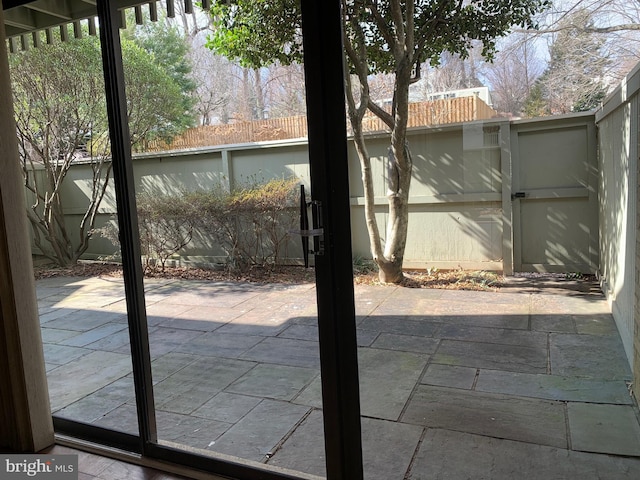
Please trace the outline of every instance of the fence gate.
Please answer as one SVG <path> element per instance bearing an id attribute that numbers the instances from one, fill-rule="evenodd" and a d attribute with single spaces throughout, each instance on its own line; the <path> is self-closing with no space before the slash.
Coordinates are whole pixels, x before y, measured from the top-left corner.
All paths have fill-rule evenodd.
<path id="1" fill-rule="evenodd" d="M 514 122 L 511 126 L 512 174 L 513 249 L 514 271 L 526 272 L 595 273 L 598 267 L 598 178 L 596 129 L 593 115 L 582 115 L 536 122 Z"/>

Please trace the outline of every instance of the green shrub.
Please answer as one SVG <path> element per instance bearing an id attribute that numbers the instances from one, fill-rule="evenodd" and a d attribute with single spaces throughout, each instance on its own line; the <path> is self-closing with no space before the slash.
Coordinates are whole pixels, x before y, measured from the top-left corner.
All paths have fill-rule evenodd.
<path id="1" fill-rule="evenodd" d="M 297 180 L 293 179 L 273 180 L 260 184 L 254 183 L 239 188 L 230 193 L 224 191 L 221 187 L 206 191 L 192 191 L 177 195 L 154 195 L 145 193 L 137 195 L 137 207 L 141 250 L 145 260 L 145 270 L 160 267 L 164 271 L 168 259 L 191 244 L 195 231 L 225 252 L 227 268 L 243 271 L 253 266 L 272 266 L 280 262 L 287 252 L 289 231 L 295 228 L 297 220 Z M 118 231 L 112 224 L 97 231 L 118 246 Z"/>
<path id="2" fill-rule="evenodd" d="M 294 228 L 297 220 L 296 200 L 297 188 L 297 179 L 271 180 L 262 184 L 250 184 L 236 189 L 229 194 L 218 189 L 204 192 L 191 192 L 186 198 L 196 213 L 198 229 L 210 236 L 224 251 L 227 257 L 227 266 L 233 269 L 243 270 L 255 265 L 266 266 L 277 264 L 286 253 L 289 231 Z"/>

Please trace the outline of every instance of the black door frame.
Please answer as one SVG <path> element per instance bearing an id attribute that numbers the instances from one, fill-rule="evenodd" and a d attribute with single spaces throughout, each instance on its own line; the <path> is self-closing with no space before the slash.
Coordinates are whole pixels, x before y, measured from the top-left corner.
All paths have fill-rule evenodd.
<path id="1" fill-rule="evenodd" d="M 315 259 L 325 446 L 327 476 L 328 480 L 361 480 L 363 476 L 358 373 L 350 225 L 350 209 L 344 92 L 341 0 L 302 0 L 302 6 L 310 169 L 313 199 L 321 204 L 324 252 Z M 143 455 L 238 479 L 286 480 L 299 478 L 264 468 L 251 467 L 243 463 L 199 456 L 158 444 L 151 372 L 151 366 L 135 196 L 119 30 L 120 19 L 116 1 L 97 0 L 113 167 L 130 337 L 139 431 L 138 437 L 58 418 L 54 419 L 57 431 L 137 452 Z"/>

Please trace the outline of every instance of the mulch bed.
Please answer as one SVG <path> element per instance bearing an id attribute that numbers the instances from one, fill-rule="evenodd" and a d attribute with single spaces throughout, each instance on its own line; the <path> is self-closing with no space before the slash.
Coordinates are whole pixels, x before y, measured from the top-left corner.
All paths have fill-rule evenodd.
<path id="1" fill-rule="evenodd" d="M 306 269 L 300 266 L 278 266 L 276 267 L 254 267 L 244 272 L 237 272 L 224 269 L 209 269 L 189 267 L 167 267 L 163 270 L 159 269 L 147 269 L 144 275 L 148 278 L 158 278 L 211 281 L 232 281 L 254 283 L 272 283 L 291 284 L 308 283 L 316 280 L 313 268 Z M 452 270 L 454 271 L 406 271 L 404 280 L 400 285 L 409 288 L 432 288 L 466 290 L 497 291 L 503 283 L 502 276 L 492 272 L 478 271 Z M 74 266 L 64 268 L 47 265 L 34 267 L 35 279 L 70 276 L 91 277 L 97 276 L 106 277 L 122 277 L 122 270 L 120 264 L 96 262 L 81 262 Z M 354 276 L 354 284 L 381 285 L 375 272 L 356 272 Z"/>

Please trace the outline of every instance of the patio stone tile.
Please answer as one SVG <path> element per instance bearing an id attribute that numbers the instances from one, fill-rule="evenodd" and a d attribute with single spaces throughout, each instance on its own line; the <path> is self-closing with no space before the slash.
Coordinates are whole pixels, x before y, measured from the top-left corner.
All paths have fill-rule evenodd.
<path id="1" fill-rule="evenodd" d="M 47 312 L 43 313 L 41 310 L 39 316 L 40 324 L 42 325 L 54 320 L 66 317 L 78 311 L 77 309 L 55 308 L 47 307 Z M 45 325 L 49 328 L 54 328 L 53 326 Z M 43 304 L 39 301 L 39 305 Z"/>
<path id="2" fill-rule="evenodd" d="M 178 352 L 197 355 L 213 356 L 231 358 L 236 358 L 264 339 L 264 337 L 247 335 L 241 335 L 225 334 L 216 331 L 198 335 L 174 349 Z"/>
<path id="3" fill-rule="evenodd" d="M 115 334 L 119 332 L 127 329 L 127 325 L 116 323 L 108 323 L 101 326 L 72 337 L 60 342 L 61 345 L 84 347 L 92 343 Z"/>
<path id="4" fill-rule="evenodd" d="M 58 329 L 53 328 L 41 327 L 41 332 L 43 344 L 44 343 L 56 344 L 71 337 L 78 335 L 78 331 Z"/>
<path id="5" fill-rule="evenodd" d="M 531 315 L 541 314 L 566 315 L 578 315 L 609 314 L 610 310 L 606 301 L 601 295 L 597 296 L 589 295 L 584 296 L 550 295 L 541 294 L 532 296 L 531 305 Z"/>
<path id="6" fill-rule="evenodd" d="M 456 325 L 444 324 L 438 334 L 439 338 L 454 340 L 463 340 L 467 341 L 509 345 L 518 345 L 532 347 L 541 347 L 546 348 L 547 344 L 547 335 L 546 333 L 521 330 L 498 328 L 479 327 L 464 325 Z"/>
<path id="7" fill-rule="evenodd" d="M 213 442 L 231 426 L 222 422 L 157 410 L 156 416 L 159 444 L 170 442 L 203 449 Z M 123 405 L 94 423 L 99 426 L 137 435 L 137 414 L 134 405 Z"/>
<path id="8" fill-rule="evenodd" d="M 112 312 L 108 312 L 86 309 L 81 310 L 75 310 L 70 312 L 66 315 L 46 322 L 46 327 L 51 328 L 70 330 L 74 330 L 80 332 L 88 331 L 114 321 L 122 314 Z"/>
<path id="9" fill-rule="evenodd" d="M 530 302 L 528 296 L 520 296 L 515 299 L 511 300 L 507 297 L 489 292 L 480 292 L 462 291 L 459 294 L 452 290 L 443 291 L 443 297 L 429 302 L 430 309 L 426 311 L 431 315 L 461 317 L 479 317 L 483 318 L 496 317 L 517 317 L 529 315 L 530 311 Z"/>
<path id="10" fill-rule="evenodd" d="M 259 295 L 259 291 L 254 291 L 248 290 L 240 284 L 230 287 L 229 292 L 220 292 L 220 288 L 210 284 L 201 286 L 195 284 L 187 289 L 177 289 L 172 292 L 163 292 L 159 296 L 154 290 L 148 297 L 163 299 L 171 298 L 171 302 L 177 305 L 181 304 L 184 305 L 206 307 L 219 307 L 230 308 L 237 307 L 255 296 Z M 230 295 L 224 293 L 234 293 Z"/>
<path id="11" fill-rule="evenodd" d="M 130 336 L 129 334 L 128 325 L 123 325 L 123 329 L 119 331 L 87 345 L 88 348 L 95 350 L 100 350 L 124 353 L 130 353 Z"/>
<path id="12" fill-rule="evenodd" d="M 362 433 L 364 472 L 365 478 L 373 480 L 402 479 L 409 466 L 423 431 L 421 427 L 399 423 L 367 418 L 362 418 Z"/>
<path id="13" fill-rule="evenodd" d="M 504 290 L 498 292 L 484 291 L 456 290 L 445 289 L 441 291 L 440 303 L 449 305 L 452 309 L 467 309 L 467 311 L 476 310 L 485 310 L 490 308 L 498 312 L 504 308 L 505 306 L 510 309 L 514 308 L 523 309 L 529 308 L 530 296 L 517 293 L 510 293 Z"/>
<path id="14" fill-rule="evenodd" d="M 152 371 L 152 375 L 154 383 L 158 383 L 159 381 L 163 380 L 198 360 L 198 356 L 191 355 L 174 352 L 169 353 L 157 358 L 151 363 Z"/>
<path id="15" fill-rule="evenodd" d="M 240 307 L 247 311 L 248 316 L 254 316 L 261 319 L 270 319 L 289 318 L 303 315 L 316 316 L 315 292 L 310 292 L 303 295 L 299 294 L 292 294 L 286 290 L 275 292 L 270 294 L 257 296 L 240 305 Z"/>
<path id="16" fill-rule="evenodd" d="M 166 311 L 160 311 L 157 314 L 167 317 L 172 321 L 184 320 L 188 322 L 205 322 L 217 327 L 221 326 L 234 319 L 246 313 L 246 310 L 242 309 L 216 307 L 206 306 L 208 307 L 196 306 L 182 311 L 176 310 L 174 314 Z M 214 329 L 209 327 L 209 330 Z"/>
<path id="17" fill-rule="evenodd" d="M 568 403 L 568 411 L 569 427 L 572 447 L 574 450 L 640 457 L 640 428 L 632 406 L 614 405 L 604 405 L 585 403 Z"/>
<path id="18" fill-rule="evenodd" d="M 60 367 L 60 365 L 45 363 L 45 370 L 47 374 L 51 371 L 55 369 Z"/>
<path id="19" fill-rule="evenodd" d="M 465 389 L 470 390 L 472 387 L 476 377 L 477 369 L 468 367 L 464 367 L 436 364 L 431 364 L 427 369 L 421 381 L 422 384 L 427 384 L 431 385 Z"/>
<path id="20" fill-rule="evenodd" d="M 313 407 L 321 409 L 322 407 L 322 402 L 321 377 L 319 374 L 317 378 L 316 378 L 293 399 L 292 403 Z"/>
<path id="21" fill-rule="evenodd" d="M 576 333 L 576 327 L 573 320 L 573 316 L 565 314 L 548 315 L 544 314 L 531 315 L 531 328 L 533 331 L 544 332 L 569 333 Z"/>
<path id="22" fill-rule="evenodd" d="M 369 348 L 358 348 L 361 414 L 366 416 L 389 420 L 397 420 L 421 375 L 429 356 L 406 352 L 399 352 Z M 320 375 L 293 400 L 294 403 L 321 408 L 322 404 Z"/>
<path id="23" fill-rule="evenodd" d="M 194 339 L 201 337 L 202 333 L 197 331 L 160 327 L 152 327 L 149 331 L 149 343 L 152 358 L 156 358 L 172 351 L 176 351 L 183 345 Z"/>
<path id="24" fill-rule="evenodd" d="M 362 418 L 362 430 L 364 477 L 368 480 L 379 480 L 402 479 L 409 466 L 411 459 L 422 433 L 421 427 L 368 418 Z M 326 475 L 322 415 L 320 411 L 313 411 L 296 429 L 267 464 L 321 476 Z"/>
<path id="25" fill-rule="evenodd" d="M 388 349 L 390 350 L 431 354 L 435 352 L 439 343 L 439 339 L 421 337 L 417 336 L 404 335 L 388 333 L 381 333 L 373 343 L 372 347 L 380 349 Z"/>
<path id="26" fill-rule="evenodd" d="M 322 476 L 326 476 L 324 434 L 323 425 L 322 412 L 318 410 L 313 410 L 285 441 L 272 457 L 267 462 L 268 465 L 276 466 L 314 475 Z"/>
<path id="27" fill-rule="evenodd" d="M 203 357 L 189 364 L 171 376 L 157 383 L 153 388 L 157 399 L 158 408 L 179 413 L 189 413 L 200 407 L 236 380 L 241 377 L 254 367 L 254 363 L 245 361 L 210 357 Z"/>
<path id="28" fill-rule="evenodd" d="M 297 324 L 302 325 L 317 326 L 318 324 L 318 320 L 317 315 L 308 315 L 304 316 L 297 316 L 290 319 L 290 324 Z"/>
<path id="29" fill-rule="evenodd" d="M 408 480 L 464 480 L 468 479 L 507 480 L 523 479 L 558 480 L 572 479 L 589 480 L 630 480 L 640 478 L 640 460 L 636 459 L 592 454 L 545 446 L 439 429 L 428 429 L 424 440 L 414 460 Z"/>
<path id="30" fill-rule="evenodd" d="M 452 340 L 442 340 L 436 353 L 432 358 L 432 363 L 460 366 L 532 373 L 547 373 L 547 347 L 529 347 L 517 345 L 502 345 L 487 343 L 458 341 Z"/>
<path id="31" fill-rule="evenodd" d="M 318 329 L 317 325 L 294 324 L 289 326 L 284 330 L 277 335 L 278 337 L 285 338 L 318 342 Z"/>
<path id="32" fill-rule="evenodd" d="M 90 349 L 52 344 L 44 344 L 43 346 L 45 361 L 50 364 L 61 365 L 67 364 L 74 361 L 83 356 L 92 353 Z"/>
<path id="33" fill-rule="evenodd" d="M 267 455 L 272 453 L 280 441 L 299 423 L 309 410 L 307 407 L 274 400 L 262 400 L 259 404 L 211 445 L 207 448 L 214 451 L 256 461 L 263 461 Z"/>
<path id="34" fill-rule="evenodd" d="M 379 332 L 428 337 L 433 337 L 440 327 L 440 323 L 433 319 L 418 319 L 406 316 L 376 316 L 369 316 L 358 325 L 359 329 Z"/>
<path id="35" fill-rule="evenodd" d="M 124 404 L 93 422 L 97 426 L 135 435 L 138 435 L 138 419 L 135 405 Z"/>
<path id="36" fill-rule="evenodd" d="M 618 336 L 550 334 L 550 343 L 551 373 L 562 376 L 577 376 L 609 379 L 610 380 L 627 380 L 632 378 L 628 362 L 625 356 L 621 340 Z"/>
<path id="37" fill-rule="evenodd" d="M 419 385 L 406 410 L 401 419 L 402 422 L 436 428 L 441 428 L 563 448 L 567 448 L 567 444 L 564 405 L 559 402 L 492 394 L 433 386 Z"/>
<path id="38" fill-rule="evenodd" d="M 157 411 L 158 436 L 160 443 L 165 442 L 171 442 L 201 449 L 205 449 L 211 445 L 232 426 L 231 424 L 203 418 L 177 414 L 169 412 Z"/>
<path id="39" fill-rule="evenodd" d="M 429 315 L 433 312 L 431 303 L 427 297 L 423 296 L 428 294 L 422 292 L 427 292 L 430 290 L 423 290 L 419 291 L 420 296 L 403 294 L 403 290 L 398 290 L 397 294 L 390 298 L 380 302 L 371 315 L 378 316 L 419 317 L 425 315 Z M 405 298 L 399 298 L 400 295 Z"/>
<path id="40" fill-rule="evenodd" d="M 446 325 L 464 325 L 476 327 L 503 328 L 507 329 L 524 330 L 528 330 L 529 326 L 529 315 L 525 313 L 503 314 L 505 313 L 495 314 L 469 313 L 471 314 L 461 314 L 455 315 L 445 314 L 437 315 L 430 317 L 433 321 L 439 321 Z M 486 309 L 483 309 L 484 305 L 478 305 L 477 308 L 482 312 L 486 312 Z"/>
<path id="41" fill-rule="evenodd" d="M 59 308 L 65 308 L 80 309 L 90 305 L 93 308 L 101 308 L 125 299 L 124 291 L 111 294 L 107 291 L 100 291 L 94 293 L 90 292 L 86 293 L 74 293 L 57 302 L 55 306 Z"/>
<path id="42" fill-rule="evenodd" d="M 216 395 L 221 390 L 216 385 L 205 380 L 200 383 L 182 383 L 176 387 L 180 389 L 179 393 L 175 388 L 163 391 L 169 382 L 164 381 L 157 384 L 153 390 L 159 392 L 159 397 L 155 407 L 159 410 L 188 415 L 203 405 Z"/>
<path id="43" fill-rule="evenodd" d="M 283 313 L 266 317 L 261 314 L 256 315 L 250 312 L 239 317 L 220 327 L 217 332 L 223 334 L 245 335 L 268 336 L 276 336 L 290 325 L 290 316 Z"/>
<path id="44" fill-rule="evenodd" d="M 64 408 L 56 412 L 56 416 L 69 419 L 88 423 L 92 423 L 98 420 L 112 411 L 128 402 L 132 404 L 135 400 L 135 394 L 133 382 L 131 378 L 122 378 L 108 385 Z"/>
<path id="45" fill-rule="evenodd" d="M 90 353 L 70 362 L 62 367 L 54 370 L 48 374 L 48 382 L 52 413 L 72 403 L 129 374 L 132 369 L 130 356 L 116 353 L 96 351 Z"/>
<path id="46" fill-rule="evenodd" d="M 613 381 L 586 378 L 570 377 L 489 370 L 481 370 L 476 385 L 476 390 L 487 392 L 539 398 L 551 400 L 598 403 L 633 404 L 630 396 L 625 382 L 621 380 Z"/>
<path id="47" fill-rule="evenodd" d="M 153 316 L 158 316 L 171 318 L 177 316 L 186 311 L 194 309 L 196 307 L 180 304 L 178 305 L 171 303 L 170 299 L 150 303 L 148 298 L 145 298 L 146 306 L 146 312 L 148 317 Z"/>
<path id="48" fill-rule="evenodd" d="M 397 420 L 428 360 L 428 356 L 406 352 L 400 352 L 370 348 L 359 348 L 358 355 L 360 386 L 361 410 L 363 415 L 390 420 Z"/>
<path id="49" fill-rule="evenodd" d="M 261 399 L 249 396 L 221 392 L 192 413 L 192 415 L 228 423 L 233 424 L 237 422 L 261 402 Z"/>
<path id="50" fill-rule="evenodd" d="M 182 318 L 154 317 L 154 324 L 161 327 L 182 330 L 191 330 L 201 332 L 210 332 L 216 330 L 224 324 L 216 321 L 198 320 L 194 320 Z"/>
<path id="51" fill-rule="evenodd" d="M 309 368 L 267 364 L 260 364 L 248 372 L 243 376 L 226 388 L 226 392 L 241 394 L 278 400 L 291 400 L 319 374 L 319 370 Z"/>
<path id="52" fill-rule="evenodd" d="M 268 337 L 241 355 L 240 358 L 263 363 L 268 363 L 293 366 L 319 368 L 319 347 L 317 342 L 282 338 L 276 337 Z"/>
<path id="53" fill-rule="evenodd" d="M 360 347 L 369 347 L 377 339 L 380 334 L 379 332 L 372 330 L 365 330 L 358 328 L 356 329 L 357 341 L 357 345 Z"/>
<path id="54" fill-rule="evenodd" d="M 612 315 L 610 314 L 601 314 L 597 315 L 574 315 L 573 318 L 576 325 L 577 333 L 579 334 L 602 335 L 612 335 L 617 336 L 619 333 Z"/>
<path id="55" fill-rule="evenodd" d="M 317 320 L 313 325 L 294 323 L 278 334 L 278 337 L 318 342 L 318 333 Z M 375 341 L 379 334 L 378 332 L 369 330 L 364 330 L 357 328 L 356 330 L 358 346 L 370 346 Z"/>

